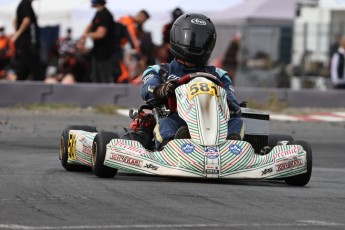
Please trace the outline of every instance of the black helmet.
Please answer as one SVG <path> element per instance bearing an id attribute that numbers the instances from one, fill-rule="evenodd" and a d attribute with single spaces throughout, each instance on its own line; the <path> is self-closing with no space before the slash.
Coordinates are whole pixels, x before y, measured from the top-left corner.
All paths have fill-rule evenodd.
<path id="1" fill-rule="evenodd" d="M 209 58 L 214 48 L 216 41 L 216 32 L 215 27 L 211 20 L 207 17 L 201 14 L 183 14 L 175 21 L 172 27 L 170 34 L 170 48 L 171 52 L 175 57 L 183 60 L 189 62 L 197 64 L 205 64 Z"/>
<path id="2" fill-rule="evenodd" d="M 106 4 L 106 0 L 91 0 L 92 5 L 98 4 L 102 4 L 102 5 Z"/>

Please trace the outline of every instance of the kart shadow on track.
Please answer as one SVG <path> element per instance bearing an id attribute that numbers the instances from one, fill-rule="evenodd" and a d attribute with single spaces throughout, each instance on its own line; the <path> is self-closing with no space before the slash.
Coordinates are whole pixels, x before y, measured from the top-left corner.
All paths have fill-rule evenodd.
<path id="1" fill-rule="evenodd" d="M 130 181 L 134 182 L 147 181 L 160 183 L 164 182 L 169 183 L 183 183 L 194 184 L 192 183 L 201 184 L 217 184 L 232 185 L 253 186 L 258 187 L 256 186 L 261 186 L 265 187 L 269 186 L 280 187 L 289 187 L 284 181 L 280 180 L 263 180 L 259 181 L 255 180 L 242 180 L 240 179 L 236 180 L 224 179 L 216 180 L 212 179 L 196 178 L 174 177 L 168 176 L 170 177 L 165 177 L 153 175 L 136 173 L 118 172 L 118 176 L 113 178 L 99 178 L 93 177 L 97 180 L 101 180 Z M 88 174 L 92 175 L 92 168 L 84 166 L 76 168 L 70 171 L 60 170 L 57 172 L 72 172 L 79 175 Z"/>
<path id="2" fill-rule="evenodd" d="M 231 185 L 252 186 L 259 187 L 257 186 L 264 187 L 270 186 L 275 187 L 291 187 L 282 180 L 263 180 L 257 181 L 259 180 L 237 179 L 239 180 L 222 179 L 216 180 L 212 179 L 198 178 L 176 177 L 165 177 L 153 175 L 144 174 L 136 173 L 118 172 L 118 176 L 110 179 L 110 180 L 123 181 L 131 181 L 135 182 L 146 181 L 161 183 L 163 182 L 170 183 L 181 183 L 194 184 L 192 183 L 199 184 L 214 184 Z M 109 180 L 109 178 L 105 178 L 105 180 Z"/>

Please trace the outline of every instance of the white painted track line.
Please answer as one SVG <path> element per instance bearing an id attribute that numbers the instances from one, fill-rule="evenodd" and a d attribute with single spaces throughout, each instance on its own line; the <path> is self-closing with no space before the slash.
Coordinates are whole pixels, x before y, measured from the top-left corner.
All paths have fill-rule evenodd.
<path id="1" fill-rule="evenodd" d="M 345 121 L 345 117 L 343 118 L 335 116 L 323 115 L 311 115 L 307 117 L 309 117 L 309 118 L 322 121 L 331 122 L 341 122 Z"/>
<path id="2" fill-rule="evenodd" d="M 272 120 L 287 121 L 301 121 L 301 119 L 300 118 L 288 115 L 278 114 L 270 114 L 270 119 Z"/>
<path id="3" fill-rule="evenodd" d="M 204 228 L 208 229 L 213 228 L 223 228 L 240 227 L 244 228 L 267 227 L 309 227 L 344 227 L 345 223 L 328 222 L 324 221 L 316 220 L 297 220 L 296 222 L 282 223 L 244 223 L 222 224 L 145 224 L 123 225 L 87 225 L 65 226 L 31 226 L 11 224 L 0 224 L 0 229 L 28 230 L 45 230 L 68 229 L 149 229 L 178 228 L 189 228 L 193 229 L 198 228 Z"/>
<path id="4" fill-rule="evenodd" d="M 118 109 L 116 110 L 119 115 L 126 116 L 128 117 L 129 115 L 129 109 Z"/>

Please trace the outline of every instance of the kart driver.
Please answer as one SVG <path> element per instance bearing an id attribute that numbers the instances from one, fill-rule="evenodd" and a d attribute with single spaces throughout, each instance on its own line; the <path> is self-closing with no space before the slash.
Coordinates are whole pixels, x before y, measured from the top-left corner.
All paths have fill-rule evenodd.
<path id="1" fill-rule="evenodd" d="M 155 106 L 163 105 L 167 103 L 169 97 L 175 97 L 175 88 L 179 86 L 178 79 L 189 73 L 200 72 L 204 72 L 209 73 L 217 77 L 222 83 L 225 90 L 226 90 L 231 114 L 231 118 L 228 123 L 228 134 L 227 139 L 237 140 L 241 140 L 244 135 L 243 121 L 241 118 L 241 111 L 240 106 L 235 96 L 232 83 L 226 71 L 212 66 L 207 66 L 206 64 L 214 48 L 216 41 L 216 34 L 215 27 L 211 20 L 203 14 L 182 14 L 173 24 L 170 34 L 170 49 L 175 58 L 174 60 L 167 64 L 150 66 L 144 71 L 142 79 L 144 84 L 142 85 L 141 92 L 142 98 L 149 104 Z M 164 117 L 160 118 L 157 125 L 154 130 L 155 144 L 156 148 L 160 149 L 169 141 L 173 139 L 178 129 L 183 126 L 186 126 L 186 122 L 176 112 Z"/>

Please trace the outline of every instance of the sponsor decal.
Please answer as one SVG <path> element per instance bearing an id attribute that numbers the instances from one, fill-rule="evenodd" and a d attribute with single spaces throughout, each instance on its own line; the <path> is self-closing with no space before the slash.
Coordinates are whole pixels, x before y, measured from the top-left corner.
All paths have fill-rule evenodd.
<path id="1" fill-rule="evenodd" d="M 89 155 L 92 155 L 92 146 L 90 142 L 84 137 L 81 138 L 82 148 L 82 152 L 83 152 Z"/>
<path id="2" fill-rule="evenodd" d="M 181 149 L 184 153 L 189 154 L 193 152 L 195 147 L 195 146 L 189 143 L 186 143 L 182 145 L 181 148 Z"/>
<path id="3" fill-rule="evenodd" d="M 170 80 L 175 80 L 179 79 L 179 77 L 175 75 L 171 74 L 173 75 L 169 75 L 167 79 Z"/>
<path id="4" fill-rule="evenodd" d="M 187 114 L 189 114 L 195 105 L 193 102 L 191 102 L 188 107 L 186 111 Z"/>
<path id="5" fill-rule="evenodd" d="M 208 174 L 219 174 L 219 170 L 213 169 L 207 169 L 206 172 Z"/>
<path id="6" fill-rule="evenodd" d="M 157 168 L 159 167 L 152 164 L 146 164 L 144 167 L 150 169 L 155 170 L 159 169 Z"/>
<path id="7" fill-rule="evenodd" d="M 229 146 L 229 148 L 230 152 L 234 154 L 235 155 L 239 155 L 241 153 L 242 149 L 243 148 L 239 145 L 237 144 L 233 144 Z"/>
<path id="8" fill-rule="evenodd" d="M 150 74 L 145 75 L 142 80 L 143 80 L 144 85 L 146 82 L 154 77 L 154 74 L 150 73 Z"/>
<path id="9" fill-rule="evenodd" d="M 266 169 L 262 171 L 262 176 L 268 174 L 268 173 L 272 173 L 273 172 L 273 168 L 272 167 L 267 169 Z"/>
<path id="10" fill-rule="evenodd" d="M 194 24 L 201 25 L 206 25 L 206 22 L 203 20 L 198 18 L 194 18 L 190 21 Z"/>
<path id="11" fill-rule="evenodd" d="M 284 151 L 274 155 L 273 158 L 274 156 L 274 158 L 275 163 L 277 159 L 279 159 L 283 157 L 289 157 L 290 155 L 294 155 L 299 153 L 300 151 L 300 146 L 295 146 L 297 147 L 294 147 L 290 149 Z"/>
<path id="12" fill-rule="evenodd" d="M 290 160 L 284 163 L 280 164 L 276 166 L 276 170 L 277 172 L 280 171 L 286 170 L 292 168 L 302 165 L 303 162 L 301 158 L 300 158 L 295 157 Z"/>
<path id="13" fill-rule="evenodd" d="M 142 154 L 146 154 L 146 151 L 142 149 L 139 149 L 135 147 L 124 143 L 120 141 L 119 141 L 110 147 L 110 151 L 111 150 L 115 152 L 121 152 L 130 155 L 138 156 Z M 122 148 L 124 149 L 119 149 L 118 147 Z"/>
<path id="14" fill-rule="evenodd" d="M 152 93 L 153 93 L 153 90 L 155 89 L 151 88 L 151 85 L 148 86 L 148 91 Z"/>
<path id="15" fill-rule="evenodd" d="M 234 88 L 231 84 L 229 87 L 229 89 L 233 94 L 234 92 Z"/>
<path id="16" fill-rule="evenodd" d="M 113 154 L 110 155 L 110 159 L 117 161 L 122 162 L 126 164 L 138 167 L 141 167 L 142 165 L 142 161 L 137 159 L 136 159 L 126 156 L 118 154 L 111 153 Z"/>
<path id="17" fill-rule="evenodd" d="M 216 169 L 216 170 L 220 168 L 218 166 L 210 165 L 206 165 L 206 169 Z"/>
<path id="18" fill-rule="evenodd" d="M 214 159 L 218 158 L 219 154 L 218 150 L 216 149 L 218 148 L 210 147 L 208 148 L 206 148 L 205 152 L 205 156 L 209 159 Z"/>
<path id="19" fill-rule="evenodd" d="M 83 145 L 82 151 L 87 154 L 90 155 L 92 155 L 92 147 Z"/>

